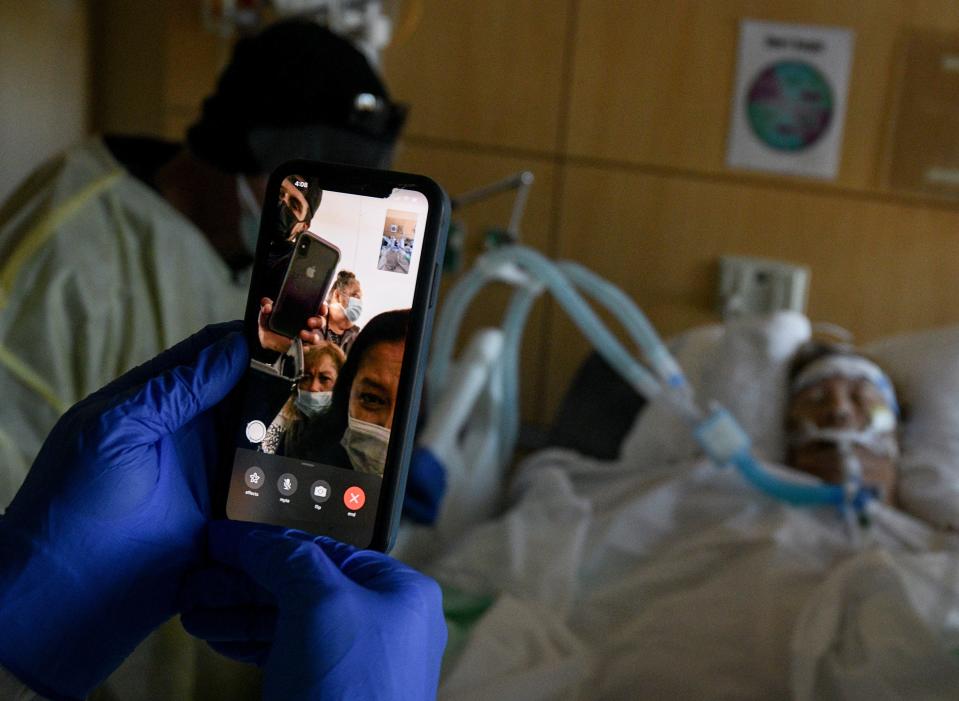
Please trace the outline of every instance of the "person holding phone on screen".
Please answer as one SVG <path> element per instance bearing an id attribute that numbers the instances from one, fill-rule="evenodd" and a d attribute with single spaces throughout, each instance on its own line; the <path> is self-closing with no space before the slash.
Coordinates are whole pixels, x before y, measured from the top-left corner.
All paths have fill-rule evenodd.
<path id="1" fill-rule="evenodd" d="M 296 249 L 298 237 L 309 230 L 310 224 L 322 200 L 322 191 L 313 179 L 296 173 L 281 180 L 276 213 L 276 229 L 269 241 L 263 278 L 260 283 L 259 339 L 262 349 L 286 354 L 290 347 L 292 338 L 271 328 L 271 318 Z M 305 346 L 319 344 L 325 309 L 321 303 L 303 322 L 303 326 L 297 335 Z"/>

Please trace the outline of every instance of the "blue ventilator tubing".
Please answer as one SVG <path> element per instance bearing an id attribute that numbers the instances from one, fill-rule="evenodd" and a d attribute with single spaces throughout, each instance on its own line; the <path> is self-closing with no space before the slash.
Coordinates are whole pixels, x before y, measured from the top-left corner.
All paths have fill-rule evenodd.
<path id="1" fill-rule="evenodd" d="M 591 296 L 619 319 L 632 340 L 642 350 L 651 366 L 669 387 L 678 388 L 687 384 L 681 369 L 670 354 L 646 316 L 636 305 L 634 301 L 618 287 L 578 263 L 567 261 L 560 261 L 557 265 L 576 286 Z"/>
<path id="2" fill-rule="evenodd" d="M 841 486 L 804 484 L 785 479 L 762 467 L 752 454 L 750 440 L 729 412 L 717 405 L 709 416 L 693 429 L 694 436 L 714 463 L 721 467 L 732 464 L 751 485 L 769 496 L 796 506 L 832 505 L 842 507 L 848 503 L 858 511 L 863 510 L 871 497 L 870 490 L 860 486 L 851 493 Z"/>
<path id="3" fill-rule="evenodd" d="M 463 317 L 472 299 L 488 282 L 498 279 L 497 271 L 511 264 L 521 266 L 523 271 L 547 288 L 568 314 L 573 322 L 594 345 L 607 362 L 634 388 L 644 396 L 649 397 L 659 393 L 660 387 L 653 375 L 639 364 L 604 325 L 596 314 L 554 264 L 536 251 L 519 245 L 512 245 L 499 248 L 484 255 L 469 274 L 451 292 L 440 314 L 433 351 L 434 361 L 428 378 L 432 386 L 444 387 L 449 365 L 448 361 Z"/>
<path id="4" fill-rule="evenodd" d="M 842 486 L 803 484 L 774 474 L 753 458 L 750 440 L 731 414 L 717 405 L 708 413 L 696 407 L 691 389 L 681 369 L 644 314 L 623 291 L 581 265 L 568 261 L 554 263 L 529 247 L 508 244 L 479 257 L 474 267 L 450 292 L 439 317 L 429 376 L 430 385 L 439 390 L 446 384 L 452 350 L 465 313 L 474 297 L 491 281 L 504 281 L 518 288 L 507 309 L 502 328 L 504 342 L 501 363 L 491 371 L 489 381 L 497 385 L 503 399 L 499 424 L 502 437 L 500 463 L 508 462 L 519 431 L 518 399 L 519 355 L 523 330 L 534 300 L 547 289 L 597 351 L 634 390 L 648 400 L 662 394 L 676 412 L 682 416 L 709 457 L 717 466 L 733 465 L 750 484 L 767 495 L 796 506 L 833 505 L 842 508 L 850 507 L 861 514 L 876 495 L 874 490 L 852 482 Z M 631 341 L 640 349 L 652 372 L 639 362 L 606 327 L 576 288 L 581 289 L 620 321 Z M 430 455 L 437 465 L 441 465 L 440 456 Z"/>

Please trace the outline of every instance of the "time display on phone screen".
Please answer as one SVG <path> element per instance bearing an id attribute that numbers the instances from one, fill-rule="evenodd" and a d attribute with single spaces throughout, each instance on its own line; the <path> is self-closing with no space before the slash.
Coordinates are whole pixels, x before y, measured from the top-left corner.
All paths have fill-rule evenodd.
<path id="1" fill-rule="evenodd" d="M 293 173 L 281 179 L 273 219 L 264 223 L 253 274 L 252 298 L 257 302 L 247 314 L 246 329 L 252 352 L 240 408 L 241 417 L 227 495 L 226 514 L 232 519 L 280 524 L 321 533 L 364 547 L 370 542 L 390 449 L 415 288 L 420 269 L 420 244 L 428 212 L 428 197 L 415 190 L 394 189 L 388 197 L 375 197 L 322 189 L 310 175 Z"/>

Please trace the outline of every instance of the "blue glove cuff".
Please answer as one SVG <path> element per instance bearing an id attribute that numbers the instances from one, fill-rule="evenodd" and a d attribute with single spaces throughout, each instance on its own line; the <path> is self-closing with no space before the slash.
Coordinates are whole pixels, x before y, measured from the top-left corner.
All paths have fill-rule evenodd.
<path id="1" fill-rule="evenodd" d="M 44 684 L 30 663 L 45 662 L 49 651 L 71 635 L 65 624 L 69 622 L 49 621 L 51 599 L 47 595 L 43 582 L 64 574 L 35 543 L 10 526 L 6 519 L 0 517 L 0 590 L 0 600 L 4 604 L 0 609 L 0 665 L 39 695 L 53 701 L 78 701 L 84 694 L 66 695 Z"/>

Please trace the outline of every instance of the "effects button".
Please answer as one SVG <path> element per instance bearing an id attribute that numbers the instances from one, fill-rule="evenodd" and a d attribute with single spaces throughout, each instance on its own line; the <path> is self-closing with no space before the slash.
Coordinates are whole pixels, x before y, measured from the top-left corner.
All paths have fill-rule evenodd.
<path id="1" fill-rule="evenodd" d="M 253 490 L 257 490 L 264 484 L 265 474 L 261 468 L 255 466 L 248 469 L 245 474 L 244 480 L 248 487 Z"/>

